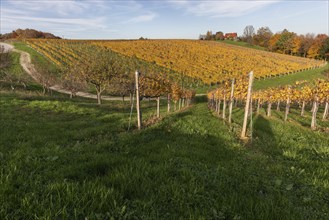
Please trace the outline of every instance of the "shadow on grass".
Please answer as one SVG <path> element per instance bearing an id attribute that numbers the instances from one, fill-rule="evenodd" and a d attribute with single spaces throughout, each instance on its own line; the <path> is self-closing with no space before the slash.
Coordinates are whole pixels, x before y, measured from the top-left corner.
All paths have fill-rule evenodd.
<path id="1" fill-rule="evenodd" d="M 277 148 L 277 144 L 276 137 L 271 127 L 271 123 L 270 122 L 267 118 L 262 115 L 257 115 L 256 119 L 253 125 L 255 138 L 258 139 L 256 143 L 255 144 L 258 148 L 268 153 L 273 153 L 274 148 L 277 153 L 278 153 L 282 152 Z"/>

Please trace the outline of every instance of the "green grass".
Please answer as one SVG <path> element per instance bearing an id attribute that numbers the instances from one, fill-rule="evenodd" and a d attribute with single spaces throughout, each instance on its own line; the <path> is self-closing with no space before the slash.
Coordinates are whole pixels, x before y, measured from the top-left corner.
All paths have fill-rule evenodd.
<path id="1" fill-rule="evenodd" d="M 51 62 L 45 57 L 44 56 L 33 49 L 25 44 L 24 42 L 14 42 L 13 44 L 16 49 L 27 52 L 28 53 L 31 55 L 31 60 L 33 64 L 49 69 L 51 72 L 55 72 L 58 71 L 58 67 L 53 63 Z"/>
<path id="2" fill-rule="evenodd" d="M 20 54 L 15 52 L 10 52 L 9 55 L 10 63 L 11 64 L 6 67 L 0 69 L 0 71 L 4 71 L 9 72 L 15 75 L 20 74 L 24 71 L 20 64 Z"/>
<path id="3" fill-rule="evenodd" d="M 223 41 L 217 41 L 219 42 L 232 45 L 238 46 L 245 47 L 253 49 L 265 51 L 266 49 L 266 48 L 256 45 L 250 45 L 249 43 L 241 41 L 225 40 Z"/>
<path id="4" fill-rule="evenodd" d="M 218 88 L 218 85 L 205 85 L 195 88 L 196 94 L 206 94 L 211 91 L 216 90 L 214 89 Z"/>
<path id="5" fill-rule="evenodd" d="M 93 100 L 79 99 L 69 100 L 63 97 L 51 97 L 22 93 L 1 92 L 1 98 L 0 169 L 0 219 L 7 219 L 98 219 L 303 219 L 328 219 L 329 207 L 328 136 L 320 132 L 314 132 L 301 126 L 259 116 L 254 119 L 254 140 L 252 146 L 245 146 L 236 139 L 237 127 L 230 128 L 220 120 L 215 118 L 206 106 L 204 97 L 198 98 L 194 106 L 183 111 L 169 115 L 160 122 L 140 131 L 134 126 L 132 131 L 127 133 L 129 110 L 126 105 L 125 111 L 121 102 L 107 102 L 102 106 L 97 106 Z M 155 103 L 143 102 L 144 119 L 155 113 Z M 241 117 L 241 110 L 235 109 L 233 120 L 238 121 Z M 161 112 L 165 112 L 164 101 Z"/>
<path id="6" fill-rule="evenodd" d="M 271 87 L 276 87 L 288 85 L 292 85 L 297 81 L 303 81 L 301 80 L 311 81 L 315 80 L 319 78 L 325 78 L 324 72 L 329 70 L 329 64 L 325 65 L 327 66 L 321 68 L 310 70 L 300 72 L 289 75 L 285 75 L 281 77 L 272 78 L 268 78 L 264 80 L 255 80 L 253 84 L 253 87 L 255 90 L 264 89 Z"/>
<path id="7" fill-rule="evenodd" d="M 15 52 L 10 52 L 9 54 L 10 64 L 6 67 L 1 68 L 0 71 L 0 88 L 7 88 L 5 89 L 12 88 L 19 88 L 30 83 L 33 79 L 28 75 L 27 75 L 23 69 L 20 64 L 20 54 Z"/>
<path id="8" fill-rule="evenodd" d="M 321 68 L 310 70 L 300 72 L 288 75 L 284 75 L 279 77 L 273 78 L 269 78 L 258 80 L 254 80 L 253 85 L 253 89 L 255 90 L 266 89 L 272 87 L 276 87 L 295 84 L 295 82 L 300 81 L 306 80 L 311 82 L 317 79 L 326 77 L 324 73 L 329 71 L 329 64 L 325 65 L 327 66 Z M 211 91 L 215 90 L 218 86 L 217 85 L 209 86 L 206 85 L 201 87 L 196 88 L 196 93 L 199 94 L 206 94 L 210 91 Z"/>

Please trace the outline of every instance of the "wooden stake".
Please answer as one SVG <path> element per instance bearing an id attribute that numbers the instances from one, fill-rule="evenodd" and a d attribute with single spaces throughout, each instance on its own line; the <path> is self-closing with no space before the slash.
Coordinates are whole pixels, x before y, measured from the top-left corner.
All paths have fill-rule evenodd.
<path id="1" fill-rule="evenodd" d="M 325 105 L 325 107 L 322 119 L 325 120 L 328 114 L 329 109 L 329 105 L 328 100 Z"/>
<path id="2" fill-rule="evenodd" d="M 288 96 L 286 104 L 286 108 L 285 113 L 284 121 L 287 121 L 288 116 L 290 107 L 290 92 L 291 88 L 289 85 L 288 90 Z"/>
<path id="3" fill-rule="evenodd" d="M 235 81 L 236 80 L 232 79 L 231 91 L 230 96 L 229 112 L 229 116 L 228 120 L 230 124 L 232 121 L 232 113 L 233 105 L 234 99 L 233 101 L 234 93 L 234 85 Z"/>
<path id="4" fill-rule="evenodd" d="M 318 109 L 318 98 L 317 96 L 313 102 L 313 110 L 312 114 L 311 129 L 314 130 L 315 130 L 317 125 L 316 124 L 316 116 Z"/>
<path id="5" fill-rule="evenodd" d="M 247 99 L 245 109 L 244 119 L 243 124 L 241 135 L 241 139 L 245 139 L 246 137 L 247 119 L 248 121 L 249 109 L 251 108 L 249 108 L 251 96 L 252 90 L 253 76 L 253 72 L 252 70 L 249 74 L 249 82 L 248 86 Z"/>
<path id="6" fill-rule="evenodd" d="M 211 105 L 212 110 L 214 107 L 215 98 L 214 97 L 214 93 L 212 94 Z"/>
<path id="7" fill-rule="evenodd" d="M 269 117 L 271 117 L 271 109 L 272 103 L 270 102 L 268 102 L 267 115 Z"/>
<path id="8" fill-rule="evenodd" d="M 305 101 L 302 102 L 301 116 L 303 117 L 304 116 L 305 108 Z"/>
<path id="9" fill-rule="evenodd" d="M 223 105 L 222 118 L 225 119 L 226 117 L 226 93 L 225 95 L 226 91 L 224 88 L 224 94 Z"/>
<path id="10" fill-rule="evenodd" d="M 260 104 L 260 98 L 258 98 L 257 104 L 257 108 L 256 113 L 259 114 Z"/>
<path id="11" fill-rule="evenodd" d="M 280 100 L 278 100 L 277 103 L 277 109 L 275 110 L 280 111 Z"/>
<path id="12" fill-rule="evenodd" d="M 141 118 L 140 103 L 139 85 L 139 73 L 137 70 L 135 73 L 135 79 L 136 95 L 136 104 L 137 114 L 138 128 L 140 131 L 141 127 L 141 120 L 142 120 Z"/>
<path id="13" fill-rule="evenodd" d="M 220 114 L 221 101 L 219 98 L 218 103 L 217 115 L 219 116 Z"/>
<path id="14" fill-rule="evenodd" d="M 167 101 L 167 112 L 170 112 L 171 108 L 171 101 L 170 94 L 168 94 Z"/>
<path id="15" fill-rule="evenodd" d="M 161 117 L 160 116 L 160 97 L 157 97 L 157 118 Z"/>

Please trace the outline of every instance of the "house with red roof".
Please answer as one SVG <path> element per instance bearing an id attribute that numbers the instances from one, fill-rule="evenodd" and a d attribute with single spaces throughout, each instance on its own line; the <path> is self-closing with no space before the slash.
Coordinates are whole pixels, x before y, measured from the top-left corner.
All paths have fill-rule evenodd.
<path id="1" fill-rule="evenodd" d="M 225 39 L 236 40 L 237 40 L 237 36 L 238 38 L 237 33 L 227 33 L 224 35 Z"/>

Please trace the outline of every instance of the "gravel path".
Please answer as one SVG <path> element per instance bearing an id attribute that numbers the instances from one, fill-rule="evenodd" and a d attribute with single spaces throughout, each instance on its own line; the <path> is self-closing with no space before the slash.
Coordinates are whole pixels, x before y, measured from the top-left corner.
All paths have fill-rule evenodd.
<path id="1" fill-rule="evenodd" d="M 4 51 L 5 53 L 10 51 L 14 49 L 14 47 L 12 45 L 4 43 L 0 43 L 1 48 L 3 46 L 4 47 Z"/>

